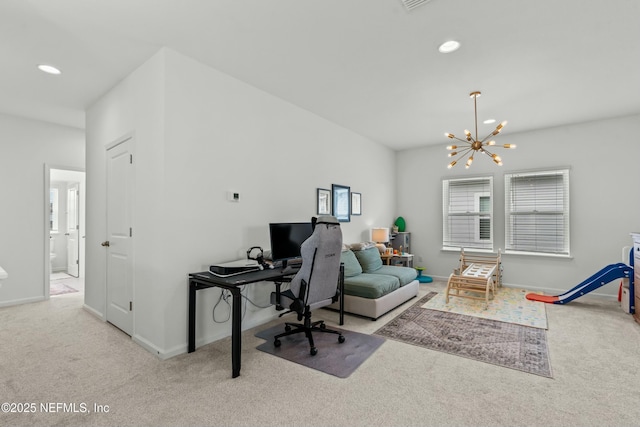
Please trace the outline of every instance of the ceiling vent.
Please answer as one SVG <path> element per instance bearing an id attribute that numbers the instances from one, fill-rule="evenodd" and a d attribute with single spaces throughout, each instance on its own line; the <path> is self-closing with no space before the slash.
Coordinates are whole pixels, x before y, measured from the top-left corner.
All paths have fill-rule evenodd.
<path id="1" fill-rule="evenodd" d="M 431 1 L 432 0 L 401 0 L 404 5 L 408 11 L 410 11 L 418 7 Z"/>

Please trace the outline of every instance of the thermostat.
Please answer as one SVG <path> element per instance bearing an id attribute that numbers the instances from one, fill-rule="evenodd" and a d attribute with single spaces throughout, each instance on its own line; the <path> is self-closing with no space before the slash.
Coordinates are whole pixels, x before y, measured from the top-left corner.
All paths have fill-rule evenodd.
<path id="1" fill-rule="evenodd" d="M 228 201 L 235 202 L 239 202 L 240 198 L 240 194 L 237 192 L 232 191 L 228 191 L 227 193 L 227 197 Z"/>

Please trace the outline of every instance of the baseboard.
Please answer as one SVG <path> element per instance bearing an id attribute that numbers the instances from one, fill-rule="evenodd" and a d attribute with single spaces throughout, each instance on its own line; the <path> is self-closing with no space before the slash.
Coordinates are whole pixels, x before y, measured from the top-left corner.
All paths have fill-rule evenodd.
<path id="1" fill-rule="evenodd" d="M 104 321 L 106 321 L 106 317 L 103 314 L 92 307 L 88 306 L 87 304 L 83 304 L 83 309 L 96 317 Z"/>
<path id="2" fill-rule="evenodd" d="M 25 304 L 43 301 L 46 299 L 44 296 L 36 296 L 38 297 L 33 297 L 29 298 L 19 299 L 8 301 L 0 302 L 0 307 L 5 307 Z"/>
<path id="3" fill-rule="evenodd" d="M 547 295 L 559 295 L 564 293 L 573 288 L 577 283 L 562 290 L 555 289 L 553 288 L 523 285 L 503 282 L 503 286 L 511 288 L 521 289 L 525 289 L 532 292 L 537 293 L 541 293 Z M 585 294 L 592 296 L 610 299 L 617 299 L 617 291 L 615 294 L 611 293 L 604 293 L 595 291 Z M 438 279 L 444 281 L 445 285 L 449 277 L 436 276 L 432 276 L 434 280 Z"/>
<path id="4" fill-rule="evenodd" d="M 156 346 L 147 340 L 135 334 L 132 338 L 135 342 L 160 359 L 165 360 L 188 352 L 188 347 L 187 343 L 177 345 L 168 349 L 161 349 Z M 248 321 L 242 323 L 242 331 L 245 331 L 269 322 L 278 318 L 279 313 L 273 313 L 268 315 L 258 316 Z M 230 336 L 230 333 L 224 332 L 210 335 L 196 340 L 196 349 L 202 346 L 221 340 Z"/>
<path id="5" fill-rule="evenodd" d="M 132 336 L 133 341 L 151 353 L 163 360 L 167 358 L 163 356 L 164 352 L 146 339 L 136 334 Z"/>

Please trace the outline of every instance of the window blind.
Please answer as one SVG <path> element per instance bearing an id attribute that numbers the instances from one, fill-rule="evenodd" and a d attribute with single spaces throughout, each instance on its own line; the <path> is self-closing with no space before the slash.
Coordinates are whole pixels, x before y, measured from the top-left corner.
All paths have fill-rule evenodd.
<path id="1" fill-rule="evenodd" d="M 479 177 L 475 178 L 455 179 L 443 179 L 443 248 L 459 249 L 461 248 L 493 250 L 493 177 Z"/>
<path id="2" fill-rule="evenodd" d="M 569 255 L 570 246 L 569 235 L 569 169 L 560 170 L 505 174 L 505 249 L 512 251 L 532 252 Z"/>

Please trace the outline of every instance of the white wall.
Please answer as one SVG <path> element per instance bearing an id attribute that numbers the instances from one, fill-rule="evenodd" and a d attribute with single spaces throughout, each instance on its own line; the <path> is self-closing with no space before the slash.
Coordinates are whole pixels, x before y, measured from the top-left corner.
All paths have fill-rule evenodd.
<path id="1" fill-rule="evenodd" d="M 398 167 L 399 211 L 407 220 L 408 230 L 412 232 L 413 250 L 427 269 L 426 274 L 447 278 L 458 261 L 458 253 L 442 252 L 442 178 L 489 174 L 494 175 L 494 249 L 504 248 L 504 172 L 570 166 L 571 246 L 571 259 L 563 259 L 546 257 L 503 255 L 504 283 L 531 289 L 539 289 L 556 294 L 568 290 L 608 264 L 620 262 L 622 248 L 631 244 L 630 232 L 640 230 L 640 198 L 638 194 L 640 146 L 635 136 L 640 133 L 640 116 L 631 116 L 509 135 L 508 128 L 495 140 L 500 143 L 514 143 L 519 146 L 514 150 L 495 149 L 503 157 L 504 166 L 498 167 L 488 158 L 478 155 L 468 171 L 460 164 L 449 171 L 445 147 L 448 143 L 443 136 L 443 145 L 399 152 L 397 156 Z M 619 283 L 612 283 L 593 293 L 617 296 Z"/>
<path id="2" fill-rule="evenodd" d="M 370 227 L 391 224 L 395 208 L 394 152 L 273 96 L 168 49 L 164 49 L 90 109 L 87 114 L 88 186 L 93 195 L 92 186 L 104 185 L 104 145 L 127 133 L 135 133 L 136 173 L 134 213 L 135 291 L 134 338 L 163 357 L 186 351 L 187 273 L 205 270 L 211 264 L 245 257 L 247 248 L 256 245 L 269 248 L 268 225 L 269 221 L 306 221 L 316 213 L 316 187 L 330 188 L 332 183 L 347 185 L 362 195 L 363 214 L 342 225 L 345 243 L 367 239 Z M 213 289 L 198 294 L 198 345 L 230 335 L 230 324 L 212 323 L 212 311 L 220 292 Z M 86 288 L 101 288 L 88 290 L 86 302 L 97 314 L 104 311 L 104 252 L 88 243 L 87 256 L 93 267 L 88 269 Z M 89 234 L 104 234 L 104 196 L 91 203 Z M 245 329 L 273 318 L 273 308 L 259 309 L 249 305 L 243 323 Z M 272 284 L 249 285 L 248 294 L 258 305 L 267 305 Z M 240 193 L 240 203 L 227 202 L 225 195 L 229 189 Z M 385 174 L 379 172 L 379 163 L 389 164 Z M 227 312 L 219 311 L 216 317 L 223 317 Z"/>
<path id="3" fill-rule="evenodd" d="M 85 156 L 84 131 L 78 129 L 0 114 L 0 265 L 10 274 L 0 289 L 0 306 L 37 301 L 45 298 L 45 253 L 48 266 L 48 248 L 45 249 L 45 239 L 49 234 L 45 228 L 45 164 L 83 169 Z"/>

